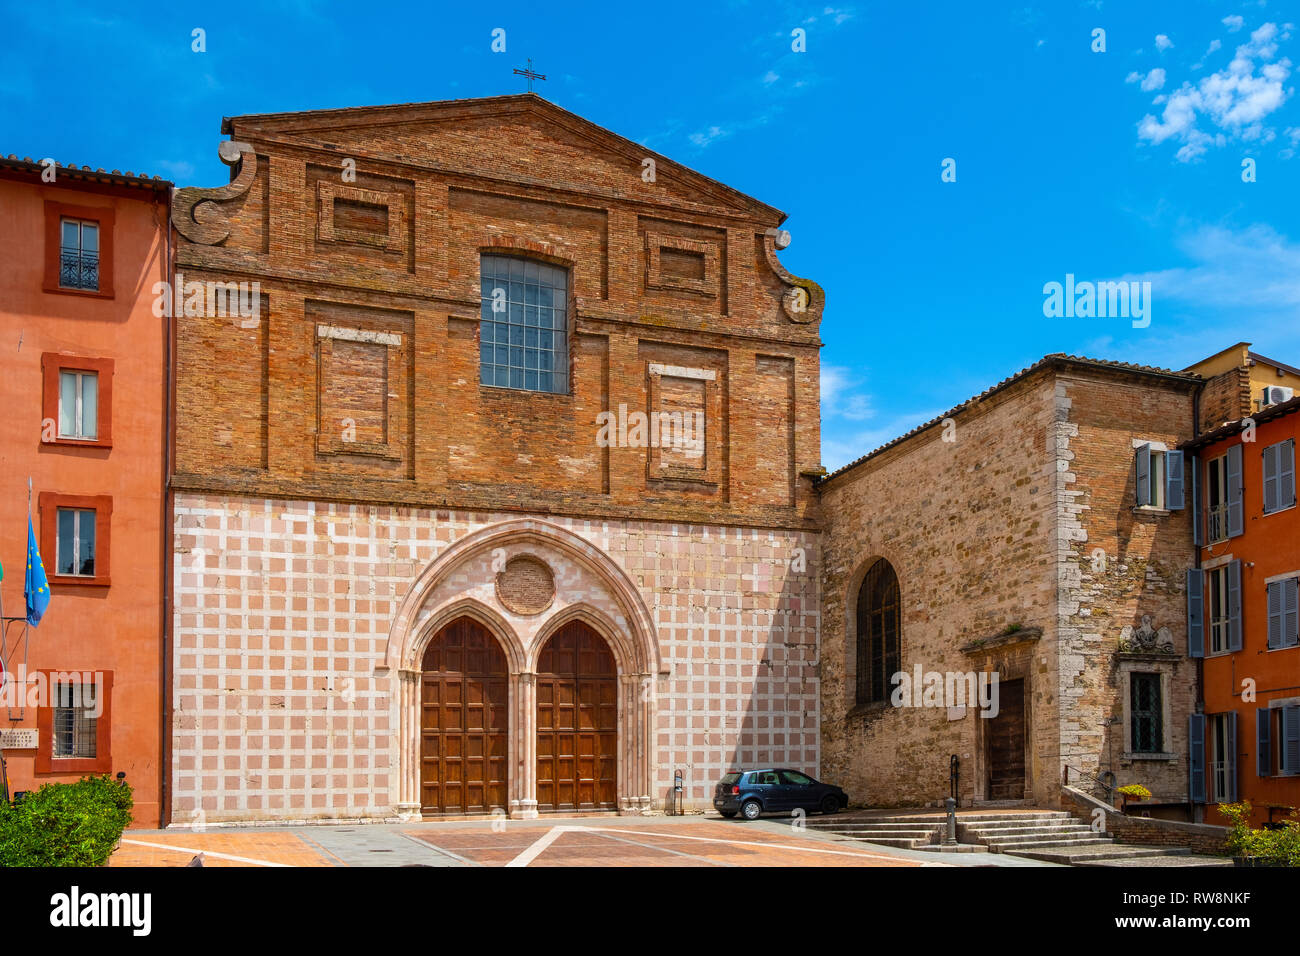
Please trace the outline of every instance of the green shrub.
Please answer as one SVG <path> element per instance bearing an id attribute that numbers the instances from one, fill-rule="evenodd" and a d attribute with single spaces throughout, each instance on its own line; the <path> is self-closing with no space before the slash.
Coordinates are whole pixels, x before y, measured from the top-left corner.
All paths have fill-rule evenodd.
<path id="1" fill-rule="evenodd" d="M 128 784 L 117 782 L 106 776 L 86 777 L 74 784 L 46 784 L 16 804 L 0 803 L 0 866 L 101 866 L 106 862 L 132 818 L 132 791 Z"/>
<path id="2" fill-rule="evenodd" d="M 1226 849 L 1230 855 L 1257 859 L 1266 865 L 1292 867 L 1300 867 L 1300 819 L 1294 814 L 1277 829 L 1252 829 L 1249 825 L 1251 806 L 1247 800 L 1240 803 L 1218 805 L 1218 811 L 1229 820 L 1229 834 L 1226 844 Z"/>

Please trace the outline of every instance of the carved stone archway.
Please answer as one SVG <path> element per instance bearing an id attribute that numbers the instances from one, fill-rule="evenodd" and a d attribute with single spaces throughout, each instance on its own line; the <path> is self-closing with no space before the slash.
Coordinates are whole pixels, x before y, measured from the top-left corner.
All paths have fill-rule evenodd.
<path id="1" fill-rule="evenodd" d="M 664 671 L 653 620 L 640 592 L 624 569 L 605 552 L 570 530 L 538 519 L 515 519 L 479 529 L 446 547 L 412 583 L 393 620 L 377 676 L 395 676 L 398 719 L 396 807 L 402 818 L 419 816 L 420 663 L 427 643 L 443 625 L 461 616 L 473 617 L 493 634 L 504 648 L 509 666 L 510 815 L 527 817 L 536 815 L 536 667 L 539 650 L 558 627 L 571 620 L 583 620 L 608 642 L 617 664 L 619 679 L 619 738 L 618 793 L 621 812 L 637 812 L 650 806 L 654 707 L 653 683 Z M 513 553 L 549 554 L 571 566 L 598 598 L 585 593 L 567 593 L 559 580 L 551 615 L 537 622 L 525 621 L 500 604 L 494 588 L 479 579 L 489 555 L 494 562 Z M 466 565 L 480 569 L 470 585 L 480 585 L 473 596 L 463 592 Z"/>

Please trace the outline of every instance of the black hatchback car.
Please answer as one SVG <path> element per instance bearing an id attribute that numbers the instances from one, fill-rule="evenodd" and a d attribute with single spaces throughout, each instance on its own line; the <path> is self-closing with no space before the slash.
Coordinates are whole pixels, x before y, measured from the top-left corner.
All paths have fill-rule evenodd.
<path id="1" fill-rule="evenodd" d="M 756 819 L 764 812 L 792 811 L 796 809 L 815 810 L 828 814 L 835 813 L 848 806 L 848 795 L 839 787 L 817 781 L 798 771 L 779 768 L 751 771 L 735 771 L 725 774 L 716 786 L 713 804 L 723 817 L 734 818 L 739 814 L 746 820 Z"/>

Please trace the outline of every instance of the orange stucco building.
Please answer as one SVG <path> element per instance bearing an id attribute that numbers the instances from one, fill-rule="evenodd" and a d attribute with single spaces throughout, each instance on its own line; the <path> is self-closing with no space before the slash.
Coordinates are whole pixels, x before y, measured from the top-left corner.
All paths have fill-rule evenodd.
<path id="1" fill-rule="evenodd" d="M 159 179 L 72 166 L 51 167 L 12 157 L 0 160 L 0 368 L 0 548 L 7 682 L 0 705 L 0 729 L 11 794 L 92 774 L 125 774 L 135 793 L 135 826 L 158 826 L 162 808 L 163 632 L 166 399 L 168 320 L 154 315 L 155 283 L 168 279 L 170 183 Z M 24 589 L 29 477 L 32 520 L 52 598 L 39 626 L 26 625 Z"/>
<path id="2" fill-rule="evenodd" d="M 1191 456 L 1197 506 L 1199 565 L 1188 573 L 1189 621 L 1193 656 L 1201 655 L 1203 712 L 1192 717 L 1190 767 L 1193 801 L 1205 804 L 1205 822 L 1222 823 L 1215 804 L 1249 799 L 1254 826 L 1283 819 L 1300 804 L 1300 509 L 1296 505 L 1295 454 L 1300 396 L 1269 405 L 1266 397 L 1262 407 L 1247 417 L 1222 424 L 1183 446 Z"/>

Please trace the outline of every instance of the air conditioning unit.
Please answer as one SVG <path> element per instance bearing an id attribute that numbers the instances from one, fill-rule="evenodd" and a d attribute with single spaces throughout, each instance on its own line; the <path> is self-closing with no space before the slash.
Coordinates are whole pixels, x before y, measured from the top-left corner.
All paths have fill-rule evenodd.
<path id="1" fill-rule="evenodd" d="M 1269 386 L 1264 388 L 1263 398 L 1261 402 L 1261 408 L 1264 408 L 1291 400 L 1294 395 L 1294 388 L 1275 386 Z"/>

